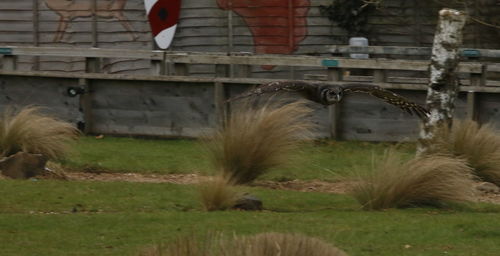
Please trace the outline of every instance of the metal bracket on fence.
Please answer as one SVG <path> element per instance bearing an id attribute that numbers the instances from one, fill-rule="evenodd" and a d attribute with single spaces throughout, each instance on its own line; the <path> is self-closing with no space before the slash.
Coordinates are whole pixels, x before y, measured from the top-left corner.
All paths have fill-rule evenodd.
<path id="1" fill-rule="evenodd" d="M 321 63 L 323 65 L 321 66 L 330 67 L 338 67 L 339 63 L 338 60 L 330 59 L 323 59 Z"/>
<path id="2" fill-rule="evenodd" d="M 70 97 L 77 97 L 75 96 L 83 94 L 85 93 L 85 89 L 80 87 L 68 87 L 67 91 L 67 95 Z"/>
<path id="3" fill-rule="evenodd" d="M 12 53 L 12 48 L 0 48 L 0 55 L 11 55 Z"/>
<path id="4" fill-rule="evenodd" d="M 481 52 L 479 50 L 473 49 L 463 49 L 461 53 L 462 56 L 467 57 L 474 57 L 478 58 L 481 57 Z"/>

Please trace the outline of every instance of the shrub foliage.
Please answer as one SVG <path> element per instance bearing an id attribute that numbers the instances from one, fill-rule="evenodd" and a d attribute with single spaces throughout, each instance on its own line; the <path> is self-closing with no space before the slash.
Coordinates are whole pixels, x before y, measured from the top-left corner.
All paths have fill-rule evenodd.
<path id="1" fill-rule="evenodd" d="M 199 186 L 200 197 L 203 208 L 207 211 L 225 210 L 233 207 L 240 196 L 240 194 L 235 187 L 225 177 L 221 176 L 216 176 L 211 179 L 207 181 L 201 183 Z"/>
<path id="2" fill-rule="evenodd" d="M 251 236 L 234 236 L 227 238 L 220 234 L 211 234 L 201 239 L 194 237 L 188 237 L 180 239 L 169 245 L 160 245 L 145 251 L 139 255 L 146 256 L 232 256 L 236 255 L 241 256 L 274 256 L 278 255 L 287 256 L 347 256 L 344 252 L 337 248 L 319 239 L 297 234 L 269 233 L 264 233 Z"/>
<path id="3" fill-rule="evenodd" d="M 289 163 L 292 154 L 303 136 L 307 134 L 311 126 L 305 119 L 312 110 L 306 106 L 303 101 L 282 105 L 275 103 L 267 103 L 255 108 L 248 102 L 240 106 L 233 111 L 225 127 L 217 131 L 208 141 L 209 156 L 216 170 L 221 172 L 226 177 L 235 184 L 245 184 L 254 180 L 271 169 Z"/>
<path id="4" fill-rule="evenodd" d="M 463 121 L 455 120 L 451 129 L 443 127 L 438 130 L 438 134 L 433 138 L 431 150 L 427 153 L 432 154 L 447 154 L 466 159 L 468 163 L 474 170 L 476 175 L 485 180 L 500 185 L 500 137 L 497 132 L 489 124 L 481 125 L 473 121 Z"/>
<path id="5" fill-rule="evenodd" d="M 374 169 L 370 175 L 360 178 L 360 182 L 356 185 L 351 193 L 362 205 L 364 209 L 375 210 L 389 208 L 396 208 L 426 205 L 439 206 L 448 201 L 465 201 L 471 199 L 473 192 L 473 188 L 472 171 L 465 160 L 444 156 L 435 155 L 418 157 L 407 161 L 403 160 L 401 156 L 393 151 L 388 151 L 382 160 Z"/>
<path id="6" fill-rule="evenodd" d="M 40 108 L 36 107 L 26 107 L 18 111 L 14 111 L 11 107 L 4 112 L 0 122 L 0 156 L 3 157 L 9 156 L 20 151 L 31 153 L 41 154 L 45 156 L 49 159 L 61 159 L 69 152 L 71 143 L 78 135 L 78 131 L 72 125 L 68 123 L 49 116 L 42 113 Z"/>

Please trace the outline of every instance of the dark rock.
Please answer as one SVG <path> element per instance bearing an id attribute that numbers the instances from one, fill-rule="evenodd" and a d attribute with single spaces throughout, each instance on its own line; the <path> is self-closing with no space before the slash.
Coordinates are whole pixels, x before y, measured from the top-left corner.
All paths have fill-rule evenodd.
<path id="1" fill-rule="evenodd" d="M 233 209 L 252 211 L 262 210 L 263 209 L 263 205 L 262 201 L 258 198 L 252 195 L 247 194 L 242 196 L 242 197 L 238 199 L 233 207 Z"/>
<path id="2" fill-rule="evenodd" d="M 15 154 L 4 158 L 0 160 L 0 166 L 1 174 L 7 177 L 18 179 L 25 179 L 33 177 L 38 175 L 42 175 L 46 172 L 45 167 L 47 160 L 47 158 L 40 154 L 32 154 L 23 152 L 19 152 Z"/>

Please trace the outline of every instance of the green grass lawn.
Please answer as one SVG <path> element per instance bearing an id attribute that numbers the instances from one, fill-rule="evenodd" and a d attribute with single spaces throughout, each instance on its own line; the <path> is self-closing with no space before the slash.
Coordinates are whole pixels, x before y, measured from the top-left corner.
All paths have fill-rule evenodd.
<path id="1" fill-rule="evenodd" d="M 284 232 L 297 232 L 321 238 L 334 244 L 352 255 L 497 255 L 500 250 L 500 226 L 497 221 L 500 216 L 500 206 L 480 204 L 456 206 L 451 209 L 441 209 L 423 208 L 369 212 L 361 210 L 356 202 L 347 196 L 318 193 L 283 191 L 252 188 L 245 189 L 263 199 L 265 210 L 261 212 L 228 211 L 224 212 L 203 212 L 198 202 L 195 186 L 164 184 L 159 184 L 44 181 L 21 181 L 1 180 L 0 184 L 2 195 L 0 199 L 0 255 L 135 255 L 138 250 L 154 243 L 171 241 L 177 236 L 200 234 L 210 231 L 220 231 L 239 234 L 252 234 L 271 231 Z"/>
<path id="2" fill-rule="evenodd" d="M 115 182 L 87 182 L 36 180 L 0 180 L 0 255 L 136 255 L 139 249 L 158 243 L 171 241 L 178 236 L 201 234 L 211 231 L 221 231 L 231 234 L 252 234 L 264 232 L 296 232 L 321 238 L 344 250 L 351 256 L 366 255 L 482 255 L 500 255 L 500 206 L 489 204 L 459 204 L 446 209 L 425 208 L 395 209 L 380 211 L 363 211 L 355 200 L 348 196 L 321 193 L 272 190 L 252 187 L 241 188 L 263 199 L 265 210 L 260 212 L 227 211 L 223 212 L 204 212 L 199 202 L 196 185 L 155 184 Z M 87 137 L 77 143 L 77 153 L 62 164 L 76 170 L 153 173 L 210 173 L 210 167 L 202 149 L 196 141 L 180 140 L 143 140 L 127 138 L 110 138 L 98 139 Z M 261 178 L 278 180 L 297 179 L 312 179 L 335 180 L 369 168 L 375 158 L 379 157 L 390 145 L 385 143 L 335 142 L 322 141 L 313 143 L 305 143 L 289 167 L 273 171 Z M 401 145 L 399 151 L 413 154 L 413 144 Z"/>
<path id="3" fill-rule="evenodd" d="M 84 137 L 76 144 L 76 152 L 63 164 L 75 170 L 122 172 L 157 173 L 190 173 L 209 174 L 213 171 L 206 156 L 206 152 L 201 144 L 194 140 L 146 140 L 142 139 L 106 137 L 102 139 L 96 139 L 92 137 Z M 304 143 L 286 168 L 275 169 L 261 179 L 282 180 L 298 179 L 305 180 L 317 179 L 326 180 L 335 180 L 371 168 L 373 159 L 381 156 L 391 144 L 386 143 L 345 142 L 317 141 Z M 414 144 L 404 144 L 397 147 L 401 150 L 410 154 L 414 152 Z"/>

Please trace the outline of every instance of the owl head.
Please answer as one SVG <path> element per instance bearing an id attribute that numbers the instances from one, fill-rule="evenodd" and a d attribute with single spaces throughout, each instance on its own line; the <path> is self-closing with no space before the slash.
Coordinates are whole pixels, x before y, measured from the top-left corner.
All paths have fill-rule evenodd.
<path id="1" fill-rule="evenodd" d="M 325 87 L 321 92 L 321 100 L 327 105 L 335 104 L 341 101 L 341 100 L 343 96 L 343 89 L 340 87 Z"/>

